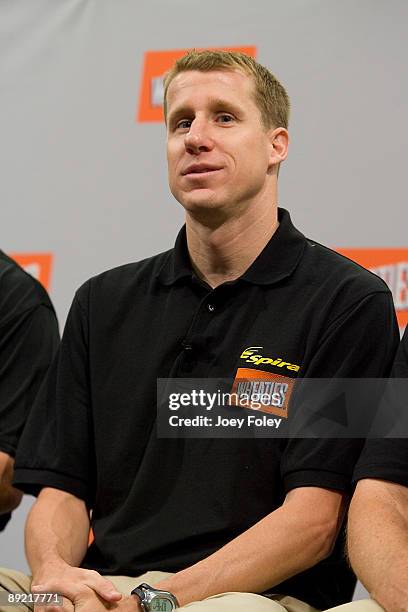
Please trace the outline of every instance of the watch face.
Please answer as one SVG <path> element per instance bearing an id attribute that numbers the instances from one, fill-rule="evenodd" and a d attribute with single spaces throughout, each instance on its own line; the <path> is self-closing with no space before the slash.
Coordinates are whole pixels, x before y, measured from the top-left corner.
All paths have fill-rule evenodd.
<path id="1" fill-rule="evenodd" d="M 172 602 L 168 599 L 160 596 L 161 597 L 156 597 L 151 601 L 150 606 L 150 610 L 153 612 L 171 612 L 174 610 L 174 606 Z"/>

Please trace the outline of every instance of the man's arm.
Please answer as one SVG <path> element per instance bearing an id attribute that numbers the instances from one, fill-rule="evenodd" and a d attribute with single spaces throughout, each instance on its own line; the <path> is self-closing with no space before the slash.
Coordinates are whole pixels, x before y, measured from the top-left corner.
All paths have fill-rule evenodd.
<path id="1" fill-rule="evenodd" d="M 319 441 L 308 439 L 290 439 L 281 461 L 281 473 L 288 492 L 283 505 L 209 557 L 161 582 L 157 586 L 174 593 L 181 605 L 227 591 L 262 592 L 315 565 L 330 554 L 342 522 L 354 465 L 361 450 L 361 441 L 323 438 Z M 389 374 L 398 339 L 398 333 L 392 299 L 390 292 L 381 290 L 365 297 L 346 307 L 322 332 L 318 346 L 302 374 L 306 378 L 380 377 Z"/>
<path id="2" fill-rule="evenodd" d="M 0 514 L 10 512 L 16 508 L 17 508 L 21 501 L 22 497 L 22 492 L 12 486 L 13 469 L 14 459 L 7 453 L 0 451 Z"/>
<path id="3" fill-rule="evenodd" d="M 88 543 L 90 522 L 88 512 L 85 503 L 78 498 L 66 492 L 51 488 L 46 488 L 41 491 L 27 519 L 25 536 L 27 557 L 33 576 L 33 590 L 42 591 L 57 591 L 72 601 L 92 597 L 96 593 L 108 601 L 116 601 L 121 598 L 121 594 L 117 592 L 112 583 L 100 576 L 97 572 L 78 568 L 86 552 Z"/>
<path id="4" fill-rule="evenodd" d="M 291 490 L 286 497 L 284 504 L 212 555 L 192 566 L 157 584 L 157 588 L 171 591 L 177 598 L 181 606 L 222 592 L 237 591 L 259 593 L 316 564 L 330 554 L 343 518 L 345 505 L 344 494 L 331 490 L 314 487 L 302 487 Z"/>
<path id="5" fill-rule="evenodd" d="M 408 488 L 394 483 L 372 479 L 363 479 L 358 482 L 350 507 L 348 530 L 348 545 L 350 561 L 359 578 L 375 600 L 388 612 L 408 612 Z"/>
<path id="6" fill-rule="evenodd" d="M 181 606 L 221 593 L 230 591 L 261 592 L 314 565 L 329 555 L 343 518 L 345 505 L 344 494 L 335 491 L 313 487 L 294 488 L 288 494 L 283 505 L 209 557 L 155 585 L 176 595 Z M 72 601 L 89 601 L 90 606 L 98 604 L 94 591 L 106 600 L 114 601 L 111 584 L 96 573 L 71 567 L 80 563 L 86 549 L 88 519 L 83 502 L 68 494 L 45 489 L 31 513 L 27 526 L 27 555 L 39 590 L 61 592 Z M 127 598 L 117 604 L 118 609 L 138 610 L 137 601 Z M 54 516 L 53 520 L 45 521 L 43 516 L 48 516 Z M 82 521 L 81 537 L 79 533 L 80 521 Z M 72 521 L 65 522 L 69 515 Z M 48 503 L 51 498 L 52 506 Z"/>

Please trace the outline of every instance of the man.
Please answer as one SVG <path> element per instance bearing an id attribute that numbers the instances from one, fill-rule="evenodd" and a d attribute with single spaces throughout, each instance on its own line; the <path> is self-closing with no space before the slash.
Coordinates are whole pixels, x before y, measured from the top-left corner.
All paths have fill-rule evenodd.
<path id="1" fill-rule="evenodd" d="M 343 557 L 340 531 L 355 459 L 362 448 L 352 441 L 285 439 L 168 439 L 156 435 L 156 379 L 239 379 L 242 369 L 289 390 L 297 377 L 381 376 L 388 371 L 395 350 L 396 326 L 391 296 L 384 283 L 352 262 L 307 239 L 292 224 L 288 212 L 277 209 L 277 169 L 287 156 L 289 100 L 283 86 L 264 68 L 242 53 L 193 52 L 178 61 L 165 80 L 165 106 L 170 190 L 186 210 L 186 222 L 172 251 L 102 274 L 80 288 L 72 306 L 59 353 L 37 408 L 47 419 L 36 456 L 31 451 L 41 425 L 37 419 L 29 423 L 18 460 L 16 484 L 39 497 L 28 519 L 26 541 L 34 591 L 58 591 L 65 596 L 64 610 L 172 610 L 177 604 L 192 610 L 314 610 L 349 601 L 355 583 Z M 29 590 L 29 578 L 10 572 L 0 578 L 3 588 Z M 95 540 L 88 549 L 89 508 Z M 152 586 L 168 593 L 157 595 Z"/>
<path id="2" fill-rule="evenodd" d="M 56 315 L 48 296 L 42 286 L 0 250 L 0 531 L 4 529 L 14 509 L 20 504 L 22 492 L 12 486 L 14 458 L 22 431 L 43 378 L 56 350 L 59 339 Z"/>
<path id="3" fill-rule="evenodd" d="M 355 479 L 358 483 L 351 503 L 349 517 L 348 544 L 350 560 L 359 578 L 374 599 L 382 608 L 372 602 L 373 610 L 383 609 L 389 612 L 406 612 L 408 608 L 408 440 L 404 437 L 399 439 L 372 439 L 367 442 L 355 470 Z M 408 327 L 402 339 L 393 370 L 394 393 L 389 397 L 396 402 L 395 407 L 404 402 L 401 408 L 406 411 L 407 389 L 402 386 L 403 379 L 408 381 Z M 398 432 L 406 437 L 406 430 Z M 353 605 L 344 607 L 351 610 Z M 397 415 L 405 414 L 397 410 Z"/>

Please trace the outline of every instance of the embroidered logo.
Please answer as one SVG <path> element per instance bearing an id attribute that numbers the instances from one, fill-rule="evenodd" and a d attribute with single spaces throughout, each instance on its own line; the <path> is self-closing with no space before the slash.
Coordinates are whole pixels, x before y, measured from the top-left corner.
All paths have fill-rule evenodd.
<path id="1" fill-rule="evenodd" d="M 260 351 L 264 350 L 262 346 L 250 346 L 244 350 L 240 356 L 240 359 L 244 359 L 246 363 L 250 363 L 253 365 L 260 365 L 264 364 L 271 365 L 281 368 L 284 368 L 291 371 L 298 372 L 300 368 L 300 366 L 296 364 L 286 361 L 280 357 L 266 357 L 262 355 Z"/>

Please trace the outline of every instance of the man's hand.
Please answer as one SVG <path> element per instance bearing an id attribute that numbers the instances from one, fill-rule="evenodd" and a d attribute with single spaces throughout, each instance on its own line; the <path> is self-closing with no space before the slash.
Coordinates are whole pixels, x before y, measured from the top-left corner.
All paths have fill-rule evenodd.
<path id="1" fill-rule="evenodd" d="M 62 607 L 48 606 L 34 606 L 34 612 L 104 612 L 108 611 L 125 612 L 142 612 L 141 606 L 135 596 L 130 596 L 122 597 L 121 601 L 109 603 L 101 598 L 91 588 L 89 592 L 82 595 L 73 603 L 68 599 L 64 598 Z"/>
<path id="2" fill-rule="evenodd" d="M 89 534 L 89 515 L 84 501 L 67 492 L 51 488 L 43 488 L 29 515 L 26 525 L 26 551 L 33 577 L 31 588 L 33 593 L 59 593 L 64 597 L 63 606 L 49 606 L 39 605 L 35 606 L 35 612 L 72 612 L 77 609 L 83 612 L 96 612 L 104 610 L 115 610 L 115 602 L 122 601 L 122 595 L 111 582 L 95 571 L 79 568 L 87 550 Z M 132 612 L 130 604 L 137 603 L 132 601 L 119 609 L 125 612 Z M 133 612 L 139 609 L 133 604 Z"/>
<path id="3" fill-rule="evenodd" d="M 73 610 L 76 612 L 105 612 L 106 610 L 118 612 L 143 612 L 137 597 L 133 596 L 129 596 L 123 597 L 119 602 L 109 603 L 103 600 L 95 593 L 92 595 L 87 596 L 75 603 Z"/>
<path id="4" fill-rule="evenodd" d="M 44 566 L 36 572 L 31 587 L 32 593 L 60 593 L 64 598 L 64 607 L 46 606 L 35 606 L 35 612 L 71 612 L 78 609 L 84 612 L 96 612 L 104 610 L 117 609 L 109 606 L 122 599 L 122 595 L 111 582 L 95 571 L 73 567 L 65 563 L 61 563 Z M 138 609 L 133 607 L 134 612 Z"/>

